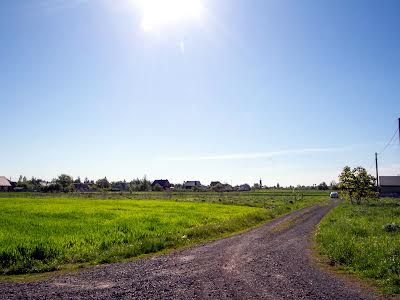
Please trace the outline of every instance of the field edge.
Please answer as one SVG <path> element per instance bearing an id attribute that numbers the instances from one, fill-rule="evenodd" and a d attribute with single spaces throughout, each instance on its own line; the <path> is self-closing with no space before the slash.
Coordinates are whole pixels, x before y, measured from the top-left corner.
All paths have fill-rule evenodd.
<path id="1" fill-rule="evenodd" d="M 130 262 L 140 259 L 148 258 L 171 253 L 182 250 L 198 246 L 204 245 L 211 242 L 227 238 L 245 233 L 269 223 L 275 220 L 300 210 L 319 205 L 324 205 L 329 201 L 322 199 L 317 202 L 309 203 L 301 207 L 278 214 L 274 214 L 272 218 L 267 218 L 271 215 L 271 211 L 265 211 L 266 219 L 259 220 L 251 224 L 243 226 L 236 230 L 230 231 L 229 230 L 218 234 L 212 235 L 206 238 L 192 239 L 189 243 L 175 245 L 158 251 L 121 259 L 107 263 L 93 263 L 91 262 L 71 264 L 63 264 L 59 266 L 59 269 L 55 270 L 37 273 L 33 273 L 10 275 L 0 275 L 0 282 L 31 282 L 42 281 L 55 276 L 67 274 L 73 272 L 77 272 L 82 269 L 95 268 L 100 266 L 104 266 L 116 263 Z M 221 223 L 215 224 L 218 228 L 222 224 L 234 221 L 236 219 L 231 219 Z"/>

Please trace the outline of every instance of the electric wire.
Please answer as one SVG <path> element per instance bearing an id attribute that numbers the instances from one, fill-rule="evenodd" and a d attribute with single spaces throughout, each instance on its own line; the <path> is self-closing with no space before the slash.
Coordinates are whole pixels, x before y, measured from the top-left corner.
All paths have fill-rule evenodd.
<path id="1" fill-rule="evenodd" d="M 379 152 L 377 153 L 380 155 L 389 147 L 396 136 L 399 130 L 399 128 L 397 128 L 393 136 L 392 137 L 382 150 Z"/>

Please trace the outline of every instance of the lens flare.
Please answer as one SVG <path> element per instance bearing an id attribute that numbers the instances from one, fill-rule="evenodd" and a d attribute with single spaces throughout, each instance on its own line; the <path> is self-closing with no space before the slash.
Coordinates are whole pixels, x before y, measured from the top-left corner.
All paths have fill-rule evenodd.
<path id="1" fill-rule="evenodd" d="M 138 3 L 143 15 L 141 23 L 142 30 L 148 31 L 157 30 L 168 25 L 175 25 L 183 22 L 197 20 L 202 16 L 204 9 L 203 3 L 199 0 L 137 0 Z"/>

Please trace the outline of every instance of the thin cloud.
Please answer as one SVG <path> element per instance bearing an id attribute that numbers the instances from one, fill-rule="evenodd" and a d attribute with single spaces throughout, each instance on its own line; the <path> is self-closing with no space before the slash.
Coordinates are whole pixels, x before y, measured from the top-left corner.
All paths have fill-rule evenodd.
<path id="1" fill-rule="evenodd" d="M 182 157 L 168 157 L 167 160 L 172 161 L 190 161 L 213 160 L 250 160 L 264 158 L 270 158 L 278 156 L 301 155 L 321 153 L 330 153 L 341 152 L 351 149 L 347 147 L 341 148 L 312 148 L 296 149 L 275 151 L 269 152 L 247 153 L 235 154 L 213 155 L 204 156 Z"/>
<path id="2" fill-rule="evenodd" d="M 182 54 L 185 54 L 185 44 L 184 40 L 181 40 L 180 43 L 180 50 Z"/>
<path id="3" fill-rule="evenodd" d="M 90 0 L 42 0 L 39 4 L 39 8 L 46 11 L 51 12 L 67 9 L 71 8 L 75 8 L 75 7 L 88 1 Z"/>

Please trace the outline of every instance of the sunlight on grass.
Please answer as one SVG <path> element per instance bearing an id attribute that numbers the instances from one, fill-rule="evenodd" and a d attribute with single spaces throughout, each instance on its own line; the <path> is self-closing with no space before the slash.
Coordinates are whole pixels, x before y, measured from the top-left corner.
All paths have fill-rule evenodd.
<path id="1" fill-rule="evenodd" d="M 400 204 L 398 200 L 390 200 L 386 199 L 378 203 L 374 203 L 370 205 L 356 205 L 344 204 L 338 207 L 325 218 L 320 225 L 317 237 L 317 241 L 319 245 L 320 252 L 328 257 L 332 265 L 339 265 L 344 267 L 349 271 L 363 277 L 373 279 L 385 292 L 400 294 L 400 230 L 389 231 L 384 227 L 389 223 L 400 224 Z"/>

